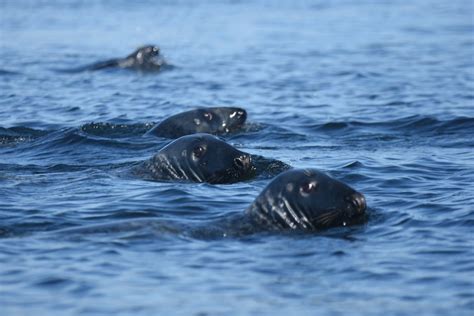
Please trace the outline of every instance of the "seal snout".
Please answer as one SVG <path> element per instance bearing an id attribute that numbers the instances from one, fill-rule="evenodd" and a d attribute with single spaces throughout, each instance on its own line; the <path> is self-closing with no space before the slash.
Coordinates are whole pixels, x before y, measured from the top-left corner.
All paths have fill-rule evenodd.
<path id="1" fill-rule="evenodd" d="M 243 123 L 246 121 L 247 117 L 247 112 L 243 109 L 239 108 L 235 108 L 235 110 L 230 113 L 229 118 L 239 123 Z"/>
<path id="2" fill-rule="evenodd" d="M 352 205 L 354 209 L 359 215 L 364 213 L 367 207 L 366 200 L 363 194 L 357 192 L 355 193 L 354 193 L 347 198 L 348 202 Z"/>
<path id="3" fill-rule="evenodd" d="M 237 111 L 237 116 L 240 121 L 241 123 L 242 121 L 242 123 L 246 121 L 247 117 L 247 112 L 244 110 L 242 109 Z"/>
<path id="4" fill-rule="evenodd" d="M 249 155 L 242 155 L 234 159 L 234 165 L 238 170 L 245 171 L 250 169 L 252 165 L 251 156 Z"/>

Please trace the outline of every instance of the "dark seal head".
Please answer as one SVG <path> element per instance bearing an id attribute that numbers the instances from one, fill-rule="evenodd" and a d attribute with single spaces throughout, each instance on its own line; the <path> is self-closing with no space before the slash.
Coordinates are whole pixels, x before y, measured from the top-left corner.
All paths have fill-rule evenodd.
<path id="1" fill-rule="evenodd" d="M 197 182 L 220 183 L 232 183 L 250 178 L 255 173 L 255 168 L 252 163 L 251 155 L 238 150 L 217 137 L 207 134 L 196 134 L 181 137 L 169 144 L 161 150 L 153 157 L 144 163 L 141 169 L 154 180 L 184 180 Z"/>
<path id="2" fill-rule="evenodd" d="M 119 68 L 124 69 L 131 69 L 141 71 L 159 71 L 165 69 L 162 67 L 169 68 L 173 68 L 161 57 L 159 47 L 152 45 L 148 45 L 140 47 L 131 54 L 124 58 L 116 58 L 98 62 L 88 65 L 66 70 L 60 70 L 58 71 L 70 73 L 86 71 L 94 71 L 98 70 Z"/>
<path id="3" fill-rule="evenodd" d="M 366 209 L 366 202 L 364 196 L 347 185 L 325 174 L 314 169 L 292 169 L 279 175 L 265 188 L 248 209 L 247 212 L 257 223 L 273 229 L 291 229 L 314 230 L 337 226 L 344 226 L 350 223 L 355 219 L 362 217 Z"/>
<path id="4" fill-rule="evenodd" d="M 140 47 L 131 54 L 124 59 L 119 61 L 118 66 L 124 68 L 135 68 L 145 70 L 150 70 L 156 68 L 160 68 L 164 64 L 163 60 L 158 58 L 160 51 L 159 47 L 152 45 L 148 45 Z"/>
<path id="5" fill-rule="evenodd" d="M 201 108 L 194 110 L 183 112 L 172 116 L 155 125 L 148 133 L 156 136 L 168 138 L 176 138 L 185 135 L 200 133 L 206 133 L 220 135 L 238 130 L 246 122 L 247 114 L 244 109 L 236 107 L 210 107 L 208 108 Z"/>

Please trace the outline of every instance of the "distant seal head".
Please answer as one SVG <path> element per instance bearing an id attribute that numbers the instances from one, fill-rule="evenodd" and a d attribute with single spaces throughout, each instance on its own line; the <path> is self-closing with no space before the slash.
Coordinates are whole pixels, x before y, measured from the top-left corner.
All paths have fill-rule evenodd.
<path id="1" fill-rule="evenodd" d="M 207 108 L 200 108 L 193 110 L 180 113 L 167 118 L 150 129 L 147 134 L 168 138 L 176 138 L 185 135 L 200 133 L 205 133 L 221 135 L 235 131 L 242 127 L 245 122 L 247 117 L 247 113 L 244 109 L 237 107 L 211 107 Z"/>
<path id="2" fill-rule="evenodd" d="M 73 69 L 62 70 L 66 72 L 73 72 L 92 71 L 113 68 L 118 68 L 131 69 L 143 71 L 156 71 L 161 70 L 165 66 L 171 67 L 161 56 L 159 47 L 154 45 L 145 45 L 137 49 L 131 54 L 124 58 L 116 58 L 98 62 L 88 65 Z"/>
<path id="3" fill-rule="evenodd" d="M 172 142 L 159 151 L 155 156 L 141 165 L 138 172 L 151 179 L 156 180 L 183 180 L 196 182 L 221 183 L 232 183 L 247 179 L 254 175 L 255 169 L 252 163 L 251 155 L 238 150 L 224 141 L 212 135 L 206 134 L 195 134 L 181 137 Z"/>
<path id="4" fill-rule="evenodd" d="M 362 217 L 366 209 L 366 201 L 364 196 L 347 185 L 315 169 L 292 169 L 277 176 L 260 194 L 247 210 L 252 220 L 264 226 L 274 229 L 291 229 L 314 230 L 337 226 L 345 226 L 355 219 Z"/>
<path id="5" fill-rule="evenodd" d="M 159 69 L 163 64 L 163 61 L 155 58 L 161 53 L 159 47 L 152 45 L 148 45 L 140 47 L 131 54 L 125 58 L 117 60 L 118 62 L 118 67 L 125 68 L 135 68 L 145 70 L 151 70 L 155 68 Z"/>

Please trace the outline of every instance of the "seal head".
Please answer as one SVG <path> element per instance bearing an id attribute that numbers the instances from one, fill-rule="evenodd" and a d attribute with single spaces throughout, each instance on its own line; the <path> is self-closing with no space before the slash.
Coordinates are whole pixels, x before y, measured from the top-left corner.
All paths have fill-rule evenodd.
<path id="1" fill-rule="evenodd" d="M 169 144 L 161 150 L 153 157 L 142 165 L 146 173 L 154 180 L 184 180 L 196 182 L 221 183 L 231 183 L 247 179 L 254 175 L 255 171 L 250 154 L 238 150 L 224 141 L 212 135 L 206 134 L 196 134 L 181 137 Z"/>
<path id="2" fill-rule="evenodd" d="M 246 122 L 247 114 L 244 109 L 236 107 L 210 107 L 208 108 L 201 108 L 194 110 L 183 112 L 170 117 L 155 125 L 148 133 L 156 136 L 168 138 L 176 138 L 185 135 L 200 133 L 206 133 L 218 135 L 226 134 L 238 130 Z"/>
<path id="3" fill-rule="evenodd" d="M 362 217 L 366 209 L 366 201 L 364 196 L 347 185 L 315 169 L 292 169 L 277 176 L 261 193 L 246 211 L 258 224 L 275 229 L 291 229 L 314 230 L 337 226 L 345 226 L 355 219 Z"/>
<path id="4" fill-rule="evenodd" d="M 150 70 L 155 69 L 161 67 L 164 63 L 164 61 L 155 57 L 159 56 L 160 52 L 159 47 L 152 45 L 148 45 L 140 47 L 131 54 L 122 60 L 118 61 L 118 66 L 124 68 L 135 68 L 143 70 Z"/>
<path id="5" fill-rule="evenodd" d="M 98 70 L 119 68 L 124 69 L 130 69 L 147 72 L 150 71 L 159 71 L 165 68 L 173 68 L 161 57 L 159 47 L 152 45 L 145 45 L 137 49 L 131 54 L 124 58 L 116 58 L 98 62 L 76 68 L 63 70 L 57 70 L 59 71 L 69 73 L 73 73 L 85 71 L 94 71 Z"/>

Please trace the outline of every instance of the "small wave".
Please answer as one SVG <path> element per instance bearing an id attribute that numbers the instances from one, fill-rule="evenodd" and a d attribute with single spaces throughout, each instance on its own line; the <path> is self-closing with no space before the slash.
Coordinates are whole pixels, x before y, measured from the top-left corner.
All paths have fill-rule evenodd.
<path id="1" fill-rule="evenodd" d="M 19 75 L 20 73 L 13 71 L 2 69 L 0 69 L 0 76 L 6 76 Z"/>
<path id="2" fill-rule="evenodd" d="M 416 132 L 434 136 L 455 134 L 459 132 L 464 135 L 474 133 L 474 118 L 470 117 L 457 117 L 446 120 L 442 120 L 429 116 L 415 115 L 393 120 L 373 122 L 351 121 L 342 122 L 338 121 L 306 125 L 307 128 L 328 133 L 335 132 L 337 133 L 342 131 L 347 132 L 347 130 L 378 130 L 384 132 L 398 132 L 403 134 Z"/>
<path id="3" fill-rule="evenodd" d="M 474 118 L 466 117 L 459 117 L 448 120 L 441 120 L 434 118 L 430 117 L 416 116 L 412 116 L 399 121 L 397 128 L 402 130 L 413 131 L 417 131 L 427 133 L 432 133 L 436 135 L 446 135 L 461 132 L 464 134 L 472 134 L 474 131 Z"/>
<path id="4" fill-rule="evenodd" d="M 339 130 L 347 128 L 352 125 L 350 124 L 352 123 L 342 122 L 330 122 L 328 123 L 320 124 L 319 129 L 324 131 Z"/>
<path id="5" fill-rule="evenodd" d="M 282 145 L 288 142 L 293 143 L 300 141 L 306 141 L 307 139 L 306 135 L 299 133 L 294 131 L 289 128 L 279 126 L 263 124 L 259 123 L 252 123 L 250 124 L 245 124 L 243 130 L 240 132 L 229 136 L 228 139 L 234 142 L 239 142 L 248 143 L 248 140 L 251 139 L 251 147 L 255 147 L 263 143 L 271 143 L 272 145 L 276 142 L 281 145 Z"/>
<path id="6" fill-rule="evenodd" d="M 49 131 L 38 130 L 26 127 L 16 127 L 6 128 L 0 127 L 0 145 L 24 142 L 33 140 L 49 133 Z"/>
<path id="7" fill-rule="evenodd" d="M 138 157 L 145 157 L 151 155 L 151 153 L 162 146 L 161 142 L 150 142 L 150 140 L 142 137 L 130 138 L 109 138 L 87 134 L 76 128 L 66 128 L 53 131 L 43 132 L 28 136 L 24 134 L 16 135 L 12 135 L 11 131 L 5 128 L 1 131 L 4 135 L 0 137 L 5 145 L 0 147 L 4 149 L 1 154 L 4 163 L 26 165 L 47 165 L 52 166 L 59 165 L 63 165 L 67 168 L 76 165 L 84 166 L 85 165 L 99 166 L 107 165 L 114 169 L 123 163 L 131 161 L 136 161 Z M 7 145 L 10 144 L 15 144 L 26 141 L 26 143 L 17 146 Z M 11 135 L 7 136 L 5 130 Z"/>
<path id="8" fill-rule="evenodd" d="M 85 124 L 80 127 L 80 130 L 88 134 L 98 136 L 114 138 L 128 137 L 133 136 L 139 136 L 144 134 L 156 123 L 147 123 L 125 124 L 116 124 L 104 122 L 91 123 Z"/>
<path id="9" fill-rule="evenodd" d="M 89 134 L 82 131 L 82 129 L 72 128 L 65 129 L 56 131 L 50 134 L 47 138 L 43 139 L 39 145 L 49 148 L 55 148 L 76 145 L 96 145 L 105 147 L 128 148 L 130 149 L 135 148 L 147 148 L 153 145 L 148 143 L 134 141 L 130 141 L 123 139 L 115 139 L 108 134 L 100 135 Z M 125 138 L 125 133 L 121 135 Z M 130 138 L 132 135 L 128 135 Z M 141 133 L 137 135 L 141 135 Z"/>

